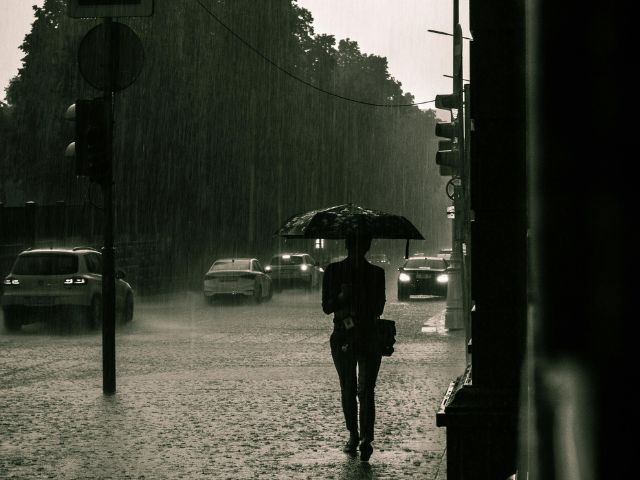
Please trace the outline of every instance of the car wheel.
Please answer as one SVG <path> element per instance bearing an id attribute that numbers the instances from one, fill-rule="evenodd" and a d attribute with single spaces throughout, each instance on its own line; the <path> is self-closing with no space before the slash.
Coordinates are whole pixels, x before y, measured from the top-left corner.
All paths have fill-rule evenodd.
<path id="1" fill-rule="evenodd" d="M 134 306 L 134 302 L 132 294 L 128 292 L 125 302 L 123 313 L 123 323 L 127 323 L 131 322 L 133 318 Z"/>
<path id="2" fill-rule="evenodd" d="M 102 302 L 100 296 L 95 296 L 92 300 L 90 307 L 88 307 L 87 312 L 87 324 L 90 329 L 97 329 L 101 327 L 102 323 Z"/>
<path id="3" fill-rule="evenodd" d="M 261 303 L 262 299 L 262 294 L 261 287 L 258 285 L 256 285 L 254 289 L 254 300 L 256 304 Z"/>
<path id="4" fill-rule="evenodd" d="M 20 312 L 16 309 L 10 309 L 6 308 L 8 309 L 4 309 L 4 321 L 5 329 L 9 332 L 18 332 L 21 328 L 22 324 L 20 316 Z"/>
<path id="5" fill-rule="evenodd" d="M 399 302 L 400 301 L 405 301 L 409 300 L 409 295 L 406 289 L 402 288 L 398 288 L 398 294 L 397 294 Z"/>

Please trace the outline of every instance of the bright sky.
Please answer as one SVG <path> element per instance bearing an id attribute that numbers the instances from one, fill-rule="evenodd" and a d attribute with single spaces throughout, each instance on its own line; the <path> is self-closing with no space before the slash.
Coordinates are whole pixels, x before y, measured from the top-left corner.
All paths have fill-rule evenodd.
<path id="1" fill-rule="evenodd" d="M 37 5 L 41 6 L 45 0 L 0 0 L 0 100 L 5 101 L 5 90 L 8 85 L 11 78 L 17 74 L 18 70 L 21 66 L 21 60 L 23 53 L 19 48 L 23 41 L 25 36 L 30 30 L 34 18 L 32 6 Z"/>
<path id="2" fill-rule="evenodd" d="M 427 32 L 428 29 L 452 33 L 452 18 L 453 0 L 296 0 L 299 5 L 310 10 L 314 18 L 315 33 L 335 34 L 336 40 L 347 38 L 357 41 L 363 53 L 387 57 L 391 75 L 402 84 L 404 90 L 413 93 L 416 102 L 432 100 L 436 94 L 451 92 L 452 80 L 443 76 L 452 74 L 452 37 Z M 5 100 L 5 89 L 21 65 L 22 52 L 18 48 L 29 31 L 34 18 L 32 4 L 42 5 L 45 0 L 0 0 L 0 100 Z M 464 36 L 469 36 L 468 21 L 468 0 L 460 0 L 460 17 Z M 468 42 L 464 40 L 465 78 L 468 78 Z M 434 104 L 426 104 L 424 108 L 432 108 Z"/>
<path id="3" fill-rule="evenodd" d="M 452 74 L 452 37 L 428 32 L 429 29 L 453 34 L 453 0 L 297 0 L 298 4 L 313 13 L 315 33 L 334 34 L 337 41 L 346 38 L 357 41 L 362 52 L 387 57 L 390 75 L 402 83 L 403 91 L 413 93 L 416 102 L 433 100 L 436 94 L 450 93 L 453 80 L 442 76 Z M 468 0 L 459 0 L 460 18 L 463 36 L 470 37 L 468 25 Z M 468 41 L 464 40 L 464 77 L 468 79 Z M 421 107 L 434 108 L 432 103 Z"/>

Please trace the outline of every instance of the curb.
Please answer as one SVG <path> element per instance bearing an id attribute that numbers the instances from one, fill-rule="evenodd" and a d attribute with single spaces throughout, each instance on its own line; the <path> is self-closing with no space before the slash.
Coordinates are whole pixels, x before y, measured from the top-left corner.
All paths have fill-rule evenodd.
<path id="1" fill-rule="evenodd" d="M 445 326 L 445 315 L 446 309 L 443 310 L 431 317 L 426 320 L 423 325 L 422 330 L 423 333 L 433 333 L 444 334 L 448 332 L 448 330 Z"/>

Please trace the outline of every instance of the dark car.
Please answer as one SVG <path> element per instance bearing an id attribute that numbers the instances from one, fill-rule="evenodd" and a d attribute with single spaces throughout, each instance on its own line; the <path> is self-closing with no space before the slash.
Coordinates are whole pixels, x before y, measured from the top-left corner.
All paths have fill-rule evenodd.
<path id="1" fill-rule="evenodd" d="M 437 256 L 443 258 L 447 264 L 448 265 L 449 265 L 451 260 L 452 250 L 451 248 L 441 248 Z"/>
<path id="2" fill-rule="evenodd" d="M 382 253 L 369 253 L 366 257 L 370 264 L 379 266 L 385 269 L 390 267 L 390 262 L 386 254 Z"/>
<path id="3" fill-rule="evenodd" d="M 272 257 L 269 263 L 265 268 L 266 273 L 270 276 L 274 283 L 275 288 L 279 291 L 284 287 L 302 286 L 308 290 L 321 287 L 323 270 L 311 255 L 304 253 L 280 253 Z"/>
<path id="4" fill-rule="evenodd" d="M 446 296 L 448 284 L 447 263 L 442 257 L 432 257 L 422 256 L 420 257 L 411 257 L 399 268 L 398 281 L 398 300 L 409 300 L 411 295 L 423 295 Z"/>

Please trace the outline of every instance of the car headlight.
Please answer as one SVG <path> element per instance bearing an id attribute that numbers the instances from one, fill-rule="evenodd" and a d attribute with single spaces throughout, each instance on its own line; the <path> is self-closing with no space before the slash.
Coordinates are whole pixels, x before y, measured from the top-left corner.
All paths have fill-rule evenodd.
<path id="1" fill-rule="evenodd" d="M 82 285 L 86 284 L 86 280 L 84 278 L 80 277 L 73 277 L 71 278 L 66 278 L 64 281 L 64 285 Z"/>
<path id="2" fill-rule="evenodd" d="M 269 272 L 270 270 L 271 272 L 271 266 L 266 266 L 265 269 L 265 271 Z"/>
<path id="3" fill-rule="evenodd" d="M 400 282 L 407 282 L 411 281 L 411 277 L 408 274 L 404 273 L 400 273 L 398 278 Z"/>
<path id="4" fill-rule="evenodd" d="M 448 274 L 441 274 L 437 276 L 436 281 L 439 283 L 447 283 L 448 281 Z"/>
<path id="5" fill-rule="evenodd" d="M 309 267 L 306 265 L 301 265 L 301 271 L 307 271 Z"/>
<path id="6" fill-rule="evenodd" d="M 318 268 L 320 269 L 318 269 L 320 273 L 323 273 L 324 271 L 325 270 L 321 267 Z"/>
<path id="7" fill-rule="evenodd" d="M 20 285 L 20 281 L 18 279 L 12 278 L 5 278 L 3 282 L 4 285 L 11 286 L 15 286 Z"/>

